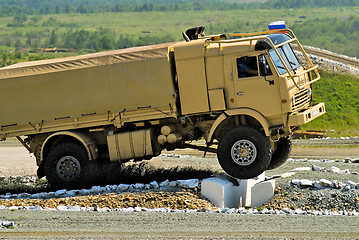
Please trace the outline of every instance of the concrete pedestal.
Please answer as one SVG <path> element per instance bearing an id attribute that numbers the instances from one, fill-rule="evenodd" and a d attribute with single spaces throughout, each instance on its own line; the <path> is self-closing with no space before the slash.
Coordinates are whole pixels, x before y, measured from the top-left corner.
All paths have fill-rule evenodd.
<path id="1" fill-rule="evenodd" d="M 243 180 L 241 179 L 235 179 L 227 175 L 223 175 L 216 177 L 205 179 L 202 181 L 201 188 L 201 194 L 214 204 L 221 208 L 225 208 L 254 207 L 262 205 L 271 198 L 274 194 L 275 180 L 271 180 L 265 181 L 265 174 L 263 173 L 256 178 Z"/>

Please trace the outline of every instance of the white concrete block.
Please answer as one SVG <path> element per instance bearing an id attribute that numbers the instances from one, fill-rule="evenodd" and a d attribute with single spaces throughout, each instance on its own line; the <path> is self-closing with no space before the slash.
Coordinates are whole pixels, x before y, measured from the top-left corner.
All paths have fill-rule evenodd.
<path id="1" fill-rule="evenodd" d="M 201 194 L 205 197 L 211 202 L 217 206 L 221 208 L 226 208 L 224 207 L 233 208 L 238 208 L 239 206 L 239 191 L 238 187 L 234 186 L 232 182 L 228 180 L 214 177 L 215 178 L 212 178 L 204 179 L 201 184 Z"/>
<path id="2" fill-rule="evenodd" d="M 251 189 L 251 207 L 255 207 L 263 205 L 266 202 L 271 199 L 274 195 L 275 184 L 275 180 L 267 180 L 269 181 L 265 181 L 255 184 Z"/>
<path id="3" fill-rule="evenodd" d="M 256 177 L 257 178 L 247 179 L 238 179 L 239 184 L 239 188 L 240 206 L 244 207 L 247 206 L 251 206 L 251 202 L 252 196 L 251 198 L 252 193 L 251 190 L 254 185 L 260 182 L 265 180 L 265 175 L 263 172 L 262 174 Z"/>
<path id="4" fill-rule="evenodd" d="M 262 198 L 266 201 L 272 197 L 274 192 L 274 186 L 275 180 L 267 181 L 274 184 L 264 184 L 260 185 L 255 188 L 264 193 L 258 193 L 252 190 L 256 184 L 261 184 L 265 179 L 264 173 L 255 178 L 243 180 L 241 179 L 235 179 L 225 175 L 218 177 L 209 178 L 202 181 L 201 188 L 201 194 L 218 207 L 223 208 L 237 208 L 247 206 L 251 206 L 253 201 L 257 203 L 261 201 L 257 198 Z M 268 190 L 263 188 L 268 187 Z M 269 198 L 270 192 L 272 194 Z"/>

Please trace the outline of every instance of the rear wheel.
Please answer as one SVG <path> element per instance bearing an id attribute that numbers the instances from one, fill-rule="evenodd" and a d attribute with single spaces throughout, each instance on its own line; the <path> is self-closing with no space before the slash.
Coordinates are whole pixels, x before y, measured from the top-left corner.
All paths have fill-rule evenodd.
<path id="1" fill-rule="evenodd" d="M 85 149 L 79 144 L 71 142 L 63 142 L 65 143 L 60 143 L 54 146 L 49 153 L 45 161 L 45 174 L 48 181 L 52 188 L 66 188 L 71 189 L 73 188 L 91 184 L 90 180 L 93 179 L 93 172 L 91 171 L 94 164 L 89 161 L 87 153 Z"/>
<path id="2" fill-rule="evenodd" d="M 228 131 L 219 142 L 218 151 L 218 159 L 221 166 L 226 173 L 236 178 L 245 179 L 256 177 L 265 171 L 270 163 L 271 155 L 271 149 L 269 139 L 261 132 L 257 129 L 249 126 L 238 126 L 240 127 L 235 127 Z"/>
<path id="3" fill-rule="evenodd" d="M 276 143 L 276 147 L 272 155 L 272 158 L 269 165 L 267 169 L 270 170 L 274 169 L 279 167 L 285 163 L 289 157 L 292 149 L 292 139 L 289 135 L 289 137 L 280 138 L 278 142 Z"/>

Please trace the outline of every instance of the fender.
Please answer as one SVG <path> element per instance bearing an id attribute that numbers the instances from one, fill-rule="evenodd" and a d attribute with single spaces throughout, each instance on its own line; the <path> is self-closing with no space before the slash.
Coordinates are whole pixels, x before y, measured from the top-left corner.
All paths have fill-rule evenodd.
<path id="1" fill-rule="evenodd" d="M 45 156 L 44 155 L 46 149 L 50 147 L 51 147 L 51 140 L 54 140 L 55 137 L 64 136 L 68 136 L 73 138 L 77 140 L 83 145 L 87 152 L 89 159 L 89 160 L 93 160 L 97 159 L 98 155 L 98 151 L 96 141 L 88 134 L 83 133 L 79 132 L 65 131 L 60 131 L 62 132 L 57 132 L 47 137 L 42 145 L 40 159 L 40 165 L 43 161 Z"/>
<path id="2" fill-rule="evenodd" d="M 216 120 L 212 126 L 209 133 L 207 137 L 207 142 L 211 142 L 213 139 L 213 135 L 217 128 L 223 121 L 232 116 L 241 115 L 247 115 L 252 117 L 258 121 L 264 129 L 266 136 L 270 136 L 269 126 L 270 126 L 268 121 L 263 115 L 256 111 L 252 109 L 244 108 L 240 108 L 242 109 L 233 109 L 224 111 Z"/>

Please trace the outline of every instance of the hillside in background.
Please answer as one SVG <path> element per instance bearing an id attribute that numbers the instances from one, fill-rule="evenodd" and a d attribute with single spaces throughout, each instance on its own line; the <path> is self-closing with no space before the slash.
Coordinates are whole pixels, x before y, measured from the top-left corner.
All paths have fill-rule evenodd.
<path id="1" fill-rule="evenodd" d="M 313 103 L 325 102 L 326 106 L 326 114 L 319 118 L 303 126 L 306 129 L 326 130 L 328 136 L 359 136 L 359 79 L 358 77 L 345 74 L 330 73 L 325 71 L 321 71 L 321 80 L 320 80 L 313 84 Z"/>

